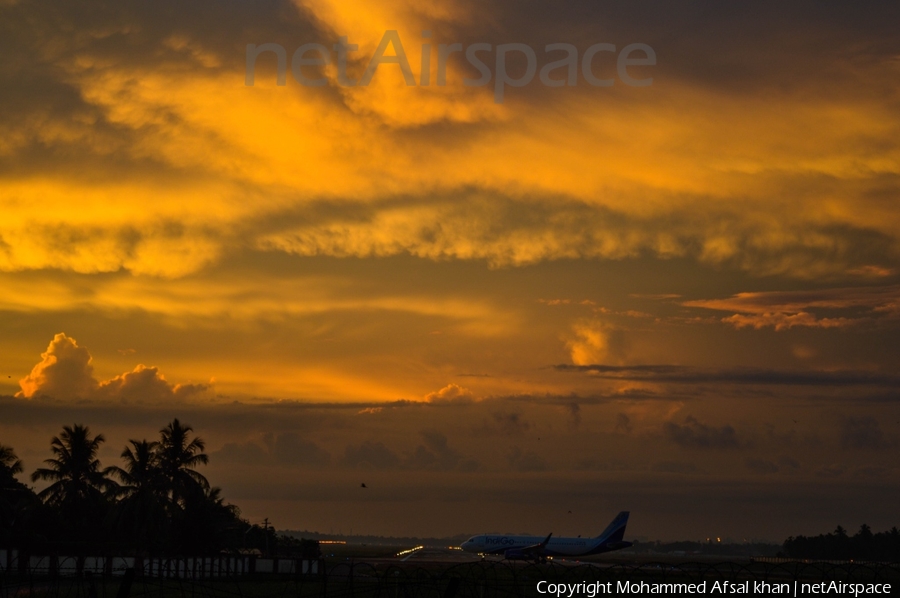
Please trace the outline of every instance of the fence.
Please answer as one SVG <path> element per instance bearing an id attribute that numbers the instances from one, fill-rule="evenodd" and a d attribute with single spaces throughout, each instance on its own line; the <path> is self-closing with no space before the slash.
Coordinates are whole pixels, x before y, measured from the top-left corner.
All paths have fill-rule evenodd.
<path id="1" fill-rule="evenodd" d="M 0 550 L 0 575 L 37 576 L 81 576 L 87 573 L 105 576 L 122 576 L 130 569 L 138 576 L 187 579 L 198 579 L 241 576 L 253 573 L 301 575 L 318 574 L 320 565 L 318 560 L 285 558 L 263 558 L 255 556 L 239 556 L 164 558 L 142 557 L 93 556 L 28 555 L 16 550 Z"/>
<path id="2" fill-rule="evenodd" d="M 887 583 L 900 588 L 900 565 L 879 563 L 857 563 L 793 562 L 777 563 L 755 562 L 724 562 L 562 563 L 555 561 L 543 564 L 501 561 L 481 561 L 466 563 L 398 563 L 341 562 L 324 564 L 315 562 L 315 575 L 303 574 L 303 567 L 283 565 L 291 559 L 255 559 L 256 571 L 250 571 L 251 557 L 224 557 L 220 559 L 175 559 L 167 562 L 193 563 L 184 567 L 162 567 L 152 571 L 172 571 L 172 575 L 122 575 L 109 567 L 101 572 L 97 561 L 86 561 L 81 575 L 49 574 L 31 570 L 28 575 L 7 569 L 5 574 L 0 573 L 0 598 L 40 597 L 45 598 L 289 598 L 321 597 L 354 598 L 492 598 L 542 596 L 537 582 L 611 584 L 614 589 L 618 582 L 677 583 L 750 582 L 750 594 L 754 583 L 784 584 L 796 581 L 822 581 Z M 208 562 L 236 559 L 245 563 L 243 573 L 203 576 L 195 574 L 194 564 L 202 560 L 201 573 Z M 228 572 L 227 564 L 218 571 Z"/>

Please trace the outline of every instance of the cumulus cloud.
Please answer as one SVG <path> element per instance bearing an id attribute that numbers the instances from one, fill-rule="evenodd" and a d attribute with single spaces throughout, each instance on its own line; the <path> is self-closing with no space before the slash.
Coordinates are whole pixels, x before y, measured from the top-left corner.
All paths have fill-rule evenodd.
<path id="1" fill-rule="evenodd" d="M 627 345 L 623 330 L 602 321 L 594 319 L 578 321 L 571 326 L 571 334 L 566 341 L 572 363 L 576 366 L 589 366 L 595 364 L 600 364 L 611 361 L 620 362 L 624 359 Z"/>
<path id="2" fill-rule="evenodd" d="M 447 403 L 451 402 L 460 403 L 467 403 L 472 402 L 476 399 L 471 391 L 455 384 L 451 383 L 437 391 L 432 392 L 425 395 L 424 400 L 431 403 Z"/>
<path id="3" fill-rule="evenodd" d="M 30 374 L 19 382 L 21 390 L 15 395 L 20 398 L 31 398 L 41 396 L 48 396 L 60 399 L 108 399 L 156 402 L 171 400 L 179 400 L 212 395 L 211 386 L 206 384 L 170 384 L 156 367 L 149 367 L 142 364 L 137 365 L 133 371 L 124 373 L 105 381 L 98 381 L 93 375 L 92 357 L 86 348 L 78 345 L 76 340 L 63 333 L 57 333 L 45 352 L 41 354 L 41 361 L 35 365 Z"/>
<path id="4" fill-rule="evenodd" d="M 683 425 L 672 422 L 666 422 L 663 427 L 664 436 L 672 442 L 684 448 L 717 450 L 724 449 L 734 449 L 741 446 L 734 428 L 730 424 L 718 427 L 702 423 L 692 416 L 687 416 Z"/>
<path id="5" fill-rule="evenodd" d="M 180 400 L 209 394 L 210 386 L 205 384 L 170 384 L 156 367 L 149 367 L 139 363 L 134 370 L 117 376 L 109 380 L 101 382 L 97 391 L 97 396 L 101 398 L 128 399 L 144 401 L 162 401 L 175 399 Z"/>
<path id="6" fill-rule="evenodd" d="M 41 354 L 41 361 L 34 367 L 29 375 L 19 381 L 21 391 L 15 396 L 29 398 L 44 395 L 60 398 L 87 397 L 94 395 L 100 385 L 93 376 L 92 357 L 86 348 L 79 346 L 75 340 L 62 333 L 57 333 L 49 344 L 47 351 Z"/>
<path id="7" fill-rule="evenodd" d="M 602 324 L 595 322 L 584 322 L 573 325 L 574 337 L 567 342 L 572 363 L 581 366 L 601 363 L 605 361 L 609 352 L 609 346 L 608 333 Z"/>

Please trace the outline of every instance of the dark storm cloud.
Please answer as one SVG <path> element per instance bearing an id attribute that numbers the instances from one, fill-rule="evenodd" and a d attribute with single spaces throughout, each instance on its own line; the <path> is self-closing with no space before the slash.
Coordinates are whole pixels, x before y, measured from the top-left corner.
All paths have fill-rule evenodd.
<path id="1" fill-rule="evenodd" d="M 681 474 L 694 474 L 703 473 L 694 463 L 678 461 L 663 461 L 656 463 L 651 467 L 652 471 L 664 473 Z"/>
<path id="2" fill-rule="evenodd" d="M 592 458 L 579 459 L 575 466 L 576 470 L 605 471 L 624 471 L 638 469 L 621 460 L 603 460 Z"/>
<path id="3" fill-rule="evenodd" d="M 749 459 L 746 463 L 747 470 L 757 474 L 770 474 L 777 473 L 779 469 L 778 465 L 771 461 L 762 459 Z"/>
<path id="4" fill-rule="evenodd" d="M 631 433 L 632 429 L 632 424 L 630 418 L 626 414 L 622 413 L 618 413 L 616 416 L 615 430 L 618 432 L 627 434 Z"/>
<path id="5" fill-rule="evenodd" d="M 576 402 L 571 402 L 566 408 L 568 415 L 568 421 L 567 423 L 570 429 L 576 429 L 580 426 L 581 422 L 581 409 L 580 405 Z"/>
<path id="6" fill-rule="evenodd" d="M 409 456 L 404 465 L 411 469 L 446 471 L 456 470 L 473 471 L 478 468 L 478 464 L 475 460 L 467 458 L 463 455 L 449 446 L 447 436 L 435 430 L 423 430 L 421 434 L 423 441 Z"/>
<path id="7" fill-rule="evenodd" d="M 743 444 L 739 441 L 736 431 L 731 425 L 713 426 L 702 423 L 692 416 L 687 416 L 682 424 L 677 424 L 673 422 L 666 422 L 663 427 L 664 436 L 670 441 L 684 448 L 717 450 L 738 448 Z"/>
<path id="8" fill-rule="evenodd" d="M 294 403 L 290 402 L 274 403 L 200 403 L 162 402 L 150 404 L 130 404 L 106 401 L 65 401 L 44 397 L 26 401 L 9 396 L 0 398 L 0 408 L 4 421 L 14 421 L 26 426 L 42 425 L 48 422 L 59 422 L 59 426 L 72 421 L 86 421 L 97 428 L 116 427 L 142 428 L 151 433 L 175 417 L 193 424 L 195 429 L 214 428 L 232 438 L 241 438 L 252 432 L 281 432 L 313 430 L 327 422 L 338 427 L 342 426 L 342 414 L 351 415 L 360 409 L 360 405 Z"/>
<path id="9" fill-rule="evenodd" d="M 891 25 L 900 19 L 900 10 L 895 2 L 884 1 L 868 4 L 865 12 L 847 3 L 825 3 L 808 0 L 787 5 L 774 0 L 742 5 L 724 4 L 711 0 L 675 3 L 650 0 L 634 2 L 582 1 L 554 4 L 501 0 L 482 7 L 492 18 L 483 20 L 498 27 L 490 33 L 504 36 L 504 41 L 526 41 L 540 48 L 546 43 L 564 40 L 582 46 L 599 41 L 615 43 L 620 46 L 634 42 L 647 43 L 656 49 L 665 76 L 741 94 L 759 94 L 774 90 L 796 90 L 811 79 L 839 94 L 857 91 L 846 87 L 851 83 L 866 84 L 865 73 L 875 65 L 883 64 L 900 52 L 900 44 Z"/>
<path id="10" fill-rule="evenodd" d="M 676 365 L 646 365 L 618 366 L 598 364 L 592 365 L 577 365 L 561 364 L 552 367 L 559 371 L 588 373 L 599 378 L 609 379 L 692 384 L 707 383 L 716 383 L 750 385 L 821 386 L 882 386 L 894 388 L 900 384 L 900 376 L 860 370 L 842 371 L 797 371 L 745 368 L 710 369 Z"/>
<path id="11" fill-rule="evenodd" d="M 330 463 L 330 454 L 314 443 L 293 432 L 278 433 L 265 433 L 260 439 L 243 442 L 228 442 L 219 450 L 214 452 L 211 456 L 216 459 L 220 459 L 228 463 L 238 463 L 248 465 L 259 465 L 276 464 L 294 467 L 322 467 Z"/>
<path id="12" fill-rule="evenodd" d="M 781 468 L 793 470 L 797 470 L 800 469 L 801 465 L 798 461 L 790 457 L 784 456 L 779 459 L 778 464 Z"/>
<path id="13" fill-rule="evenodd" d="M 890 475 L 891 469 L 887 467 L 869 466 L 864 466 L 856 469 L 853 473 L 854 477 L 866 479 L 885 479 Z"/>
<path id="14" fill-rule="evenodd" d="M 849 449 L 881 449 L 890 447 L 894 444 L 886 437 L 877 420 L 871 417 L 847 417 L 842 424 L 840 440 L 842 447 Z"/>
<path id="15" fill-rule="evenodd" d="M 531 427 L 529 422 L 525 420 L 524 415 L 518 412 L 502 411 L 491 412 L 490 419 L 486 419 L 482 427 L 485 431 L 513 436 L 522 434 Z"/>
<path id="16" fill-rule="evenodd" d="M 328 464 L 330 460 L 330 454 L 316 444 L 303 438 L 298 434 L 290 432 L 278 434 L 268 434 L 264 439 L 276 461 L 288 465 L 296 465 L 323 466 Z"/>
<path id="17" fill-rule="evenodd" d="M 221 449 L 212 453 L 211 458 L 232 464 L 257 465 L 261 465 L 271 460 L 271 456 L 268 451 L 258 444 L 254 442 L 239 443 L 229 442 L 224 445 Z"/>
<path id="18" fill-rule="evenodd" d="M 524 450 L 517 446 L 513 446 L 507 454 L 507 461 L 511 470 L 522 472 L 537 472 L 549 470 L 549 466 L 543 457 L 535 452 Z"/>
<path id="19" fill-rule="evenodd" d="M 368 440 L 360 444 L 347 446 L 341 461 L 342 465 L 363 470 L 370 469 L 383 470 L 396 468 L 401 464 L 401 458 L 381 442 Z"/>

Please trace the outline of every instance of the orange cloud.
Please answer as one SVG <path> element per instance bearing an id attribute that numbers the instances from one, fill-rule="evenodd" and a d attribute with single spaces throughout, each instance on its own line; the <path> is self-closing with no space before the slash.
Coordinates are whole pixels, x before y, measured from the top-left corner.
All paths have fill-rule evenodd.
<path id="1" fill-rule="evenodd" d="M 845 318 L 817 318 L 808 312 L 801 312 L 790 314 L 778 312 L 774 313 L 754 314 L 750 315 L 736 314 L 729 317 L 722 318 L 723 322 L 731 324 L 737 328 L 751 327 L 755 329 L 761 329 L 767 327 L 772 327 L 778 331 L 790 329 L 796 327 L 835 328 L 845 327 L 854 324 L 856 320 Z"/>
<path id="2" fill-rule="evenodd" d="M 738 328 L 751 327 L 757 329 L 772 327 L 776 330 L 785 330 L 797 327 L 828 328 L 842 328 L 876 317 L 895 317 L 900 315 L 900 287 L 894 285 L 881 287 L 839 288 L 805 291 L 749 292 L 739 293 L 729 298 L 721 299 L 685 301 L 681 305 L 721 311 L 735 311 L 734 315 L 722 318 L 722 321 Z M 852 312 L 854 317 L 817 317 L 812 310 L 843 310 Z"/>
<path id="3" fill-rule="evenodd" d="M 30 58 L 50 89 L 61 85 L 79 101 L 44 114 L 35 98 L 16 104 L 23 113 L 0 122 L 0 157 L 11 159 L 41 149 L 48 163 L 30 169 L 11 167 L 0 188 L 4 211 L 0 270 L 64 269 L 90 273 L 120 270 L 160 277 L 187 276 L 243 249 L 344 257 L 411 255 L 433 260 L 483 260 L 497 266 L 586 258 L 619 259 L 637 255 L 680 256 L 755 272 L 811 278 L 825 274 L 887 275 L 896 263 L 900 220 L 889 198 L 898 172 L 897 115 L 887 93 L 852 93 L 858 86 L 837 84 L 829 76 L 825 95 L 814 69 L 790 86 L 801 93 L 739 94 L 676 78 L 638 93 L 578 86 L 557 90 L 522 88 L 515 101 L 496 107 L 487 88 L 406 86 L 393 68 L 379 73 L 371 86 L 308 88 L 262 81 L 253 87 L 242 86 L 232 45 L 217 55 L 206 28 L 167 30 L 140 59 L 131 63 L 107 31 L 142 29 L 138 13 L 134 25 L 92 23 L 93 35 L 61 37 L 58 30 L 82 31 L 73 15 L 60 8 L 54 18 L 39 19 L 25 2 L 10 18 L 20 20 L 23 36 L 45 51 Z M 385 30 L 399 30 L 417 66 L 422 30 L 434 29 L 433 46 L 466 29 L 497 35 L 480 6 L 468 3 L 373 3 L 296 0 L 297 14 L 283 15 L 315 29 L 324 44 L 341 34 L 360 44 L 359 59 L 369 56 Z M 895 81 L 892 63 L 869 61 L 853 74 L 871 81 Z M 255 43 L 268 43 L 266 28 L 244 30 L 237 10 L 231 24 Z M 47 21 L 67 24 L 55 30 L 36 25 Z M 492 17 L 503 23 L 503 7 Z M 813 50 L 795 60 L 812 60 Z"/>
<path id="4" fill-rule="evenodd" d="M 132 372 L 124 373 L 106 381 L 100 383 L 97 393 L 98 397 L 144 401 L 181 400 L 209 394 L 210 386 L 205 384 L 170 384 L 160 372 L 157 367 L 149 367 L 139 363 Z"/>
<path id="5" fill-rule="evenodd" d="M 19 382 L 21 389 L 15 396 L 21 398 L 30 398 L 45 396 L 61 399 L 107 399 L 149 401 L 181 400 L 211 394 L 211 386 L 204 384 L 170 384 L 156 367 L 150 367 L 140 364 L 132 371 L 117 376 L 109 380 L 98 382 L 93 375 L 92 357 L 86 348 L 78 345 L 75 339 L 69 337 L 64 333 L 57 333 L 45 352 L 41 354 L 42 360 L 33 368 L 31 373 Z"/>
<path id="6" fill-rule="evenodd" d="M 96 393 L 99 385 L 93 374 L 92 358 L 86 348 L 79 346 L 76 341 L 62 333 L 57 333 L 49 344 L 47 351 L 41 354 L 41 361 L 34 367 L 29 375 L 19 381 L 21 390 L 16 396 L 28 398 L 45 395 L 61 398 L 90 396 Z"/>
<path id="7" fill-rule="evenodd" d="M 462 403 L 467 402 L 471 402 L 475 400 L 473 393 L 469 390 L 463 387 L 451 383 L 437 391 L 426 394 L 424 400 L 431 403 L 452 402 Z"/>

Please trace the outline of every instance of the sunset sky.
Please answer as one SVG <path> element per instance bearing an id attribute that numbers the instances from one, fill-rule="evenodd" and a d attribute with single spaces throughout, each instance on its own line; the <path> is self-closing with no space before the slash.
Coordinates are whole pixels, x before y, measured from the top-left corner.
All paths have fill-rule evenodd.
<path id="1" fill-rule="evenodd" d="M 29 474 L 49 456 L 49 441 L 65 424 L 82 423 L 105 435 L 103 464 L 114 465 L 127 439 L 152 437 L 174 416 L 188 422 L 207 442 L 207 476 L 254 523 L 267 516 L 279 529 L 430 536 L 489 531 L 596 535 L 619 510 L 633 511 L 626 539 L 784 538 L 870 524 L 878 532 L 900 521 L 900 156 L 900 5 L 896 3 L 759 2 L 744 6 L 712 2 L 301 0 L 123 3 L 1 0 L 0 25 L 0 443 L 14 447 Z M 305 44 L 352 43 L 346 77 L 359 80 L 388 30 L 401 39 L 416 85 L 406 84 L 399 64 L 379 64 L 369 85 L 344 85 L 337 61 L 301 70 L 326 85 L 301 86 L 290 69 L 291 54 Z M 538 70 L 566 54 L 544 51 L 548 44 L 572 44 L 578 51 L 574 85 L 560 67 L 546 86 L 537 77 L 496 99 L 496 46 L 513 42 L 534 48 Z M 628 66 L 628 75 L 652 84 L 626 85 L 613 52 L 597 52 L 591 73 L 614 84 L 591 86 L 580 64 L 586 49 L 598 43 L 652 47 L 656 64 Z M 488 85 L 466 85 L 480 73 L 459 51 L 448 58 L 445 85 L 436 84 L 438 44 L 491 44 L 480 56 L 492 72 Z M 248 45 L 279 44 L 287 53 L 286 83 L 279 86 L 275 52 L 256 57 L 253 85 L 246 85 Z M 506 63 L 511 79 L 525 76 L 525 54 L 510 52 Z M 430 44 L 431 82 L 422 85 L 422 44 Z"/>

